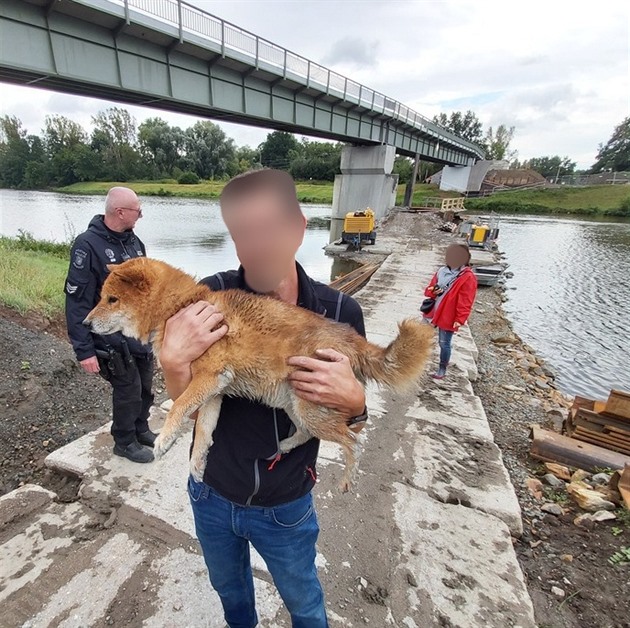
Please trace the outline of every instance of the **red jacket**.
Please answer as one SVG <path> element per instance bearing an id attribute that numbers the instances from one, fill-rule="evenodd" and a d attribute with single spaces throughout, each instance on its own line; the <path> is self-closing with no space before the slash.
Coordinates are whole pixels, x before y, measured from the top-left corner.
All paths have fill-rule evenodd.
<path id="1" fill-rule="evenodd" d="M 465 324 L 469 318 L 476 295 L 477 287 L 477 280 L 471 268 L 467 266 L 460 276 L 456 279 L 435 309 L 424 316 L 431 319 L 432 324 L 441 329 L 449 331 L 455 331 L 453 325 L 456 321 L 461 325 Z M 425 290 L 425 296 L 433 297 L 432 287 L 437 283 L 437 272 Z"/>

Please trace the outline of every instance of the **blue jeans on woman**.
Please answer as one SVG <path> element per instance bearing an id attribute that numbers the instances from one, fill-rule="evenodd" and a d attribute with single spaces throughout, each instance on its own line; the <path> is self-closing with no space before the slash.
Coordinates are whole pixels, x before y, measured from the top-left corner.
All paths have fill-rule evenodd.
<path id="1" fill-rule="evenodd" d="M 452 350 L 452 340 L 454 332 L 439 328 L 439 334 L 440 358 L 438 375 L 443 376 L 446 374 L 446 370 L 450 362 Z"/>
<path id="2" fill-rule="evenodd" d="M 316 545 L 319 529 L 311 493 L 289 503 L 270 508 L 238 505 L 224 498 L 206 484 L 189 477 L 188 491 L 194 517 L 197 536 L 200 542 L 212 586 L 221 598 L 225 620 L 230 628 L 253 628 L 258 622 L 255 606 L 254 585 L 250 557 L 250 542 L 264 560 L 278 590 L 290 614 L 293 628 L 328 628 L 322 588 L 315 567 Z"/>

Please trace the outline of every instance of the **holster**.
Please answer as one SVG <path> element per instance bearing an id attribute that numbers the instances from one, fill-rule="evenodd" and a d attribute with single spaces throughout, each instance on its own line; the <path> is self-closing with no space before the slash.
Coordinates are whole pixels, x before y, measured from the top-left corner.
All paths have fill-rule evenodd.
<path id="1" fill-rule="evenodd" d="M 103 372 L 103 367 L 107 370 L 101 374 L 108 380 L 112 375 L 121 377 L 125 375 L 127 371 L 127 364 L 121 353 L 109 345 L 106 350 L 96 349 L 95 353 Z"/>

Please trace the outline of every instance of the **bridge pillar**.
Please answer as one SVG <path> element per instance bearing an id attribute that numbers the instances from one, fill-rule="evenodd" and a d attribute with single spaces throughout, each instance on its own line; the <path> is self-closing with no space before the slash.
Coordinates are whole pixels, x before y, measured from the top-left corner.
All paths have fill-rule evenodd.
<path id="1" fill-rule="evenodd" d="M 331 227 L 331 243 L 341 236 L 345 214 L 351 211 L 363 210 L 369 207 L 375 212 L 376 218 L 382 218 L 389 209 L 395 205 L 396 191 L 399 176 L 392 173 L 396 150 L 394 146 L 379 145 L 377 146 L 347 146 L 342 149 L 341 162 L 341 174 L 335 177 Z"/>

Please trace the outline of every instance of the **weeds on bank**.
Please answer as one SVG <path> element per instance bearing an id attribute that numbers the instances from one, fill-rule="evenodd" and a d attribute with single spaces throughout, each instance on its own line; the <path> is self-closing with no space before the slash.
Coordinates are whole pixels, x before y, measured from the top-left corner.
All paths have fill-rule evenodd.
<path id="1" fill-rule="evenodd" d="M 613 555 L 609 557 L 608 561 L 612 566 L 630 565 L 630 547 L 621 547 L 619 551 L 614 553 Z"/>
<path id="2" fill-rule="evenodd" d="M 63 312 L 64 304 L 64 279 L 67 272 L 70 249 L 70 243 L 59 243 L 36 239 L 29 233 L 21 231 L 16 238 L 0 237 L 0 303 L 21 313 L 36 312 L 45 316 L 57 316 Z"/>

